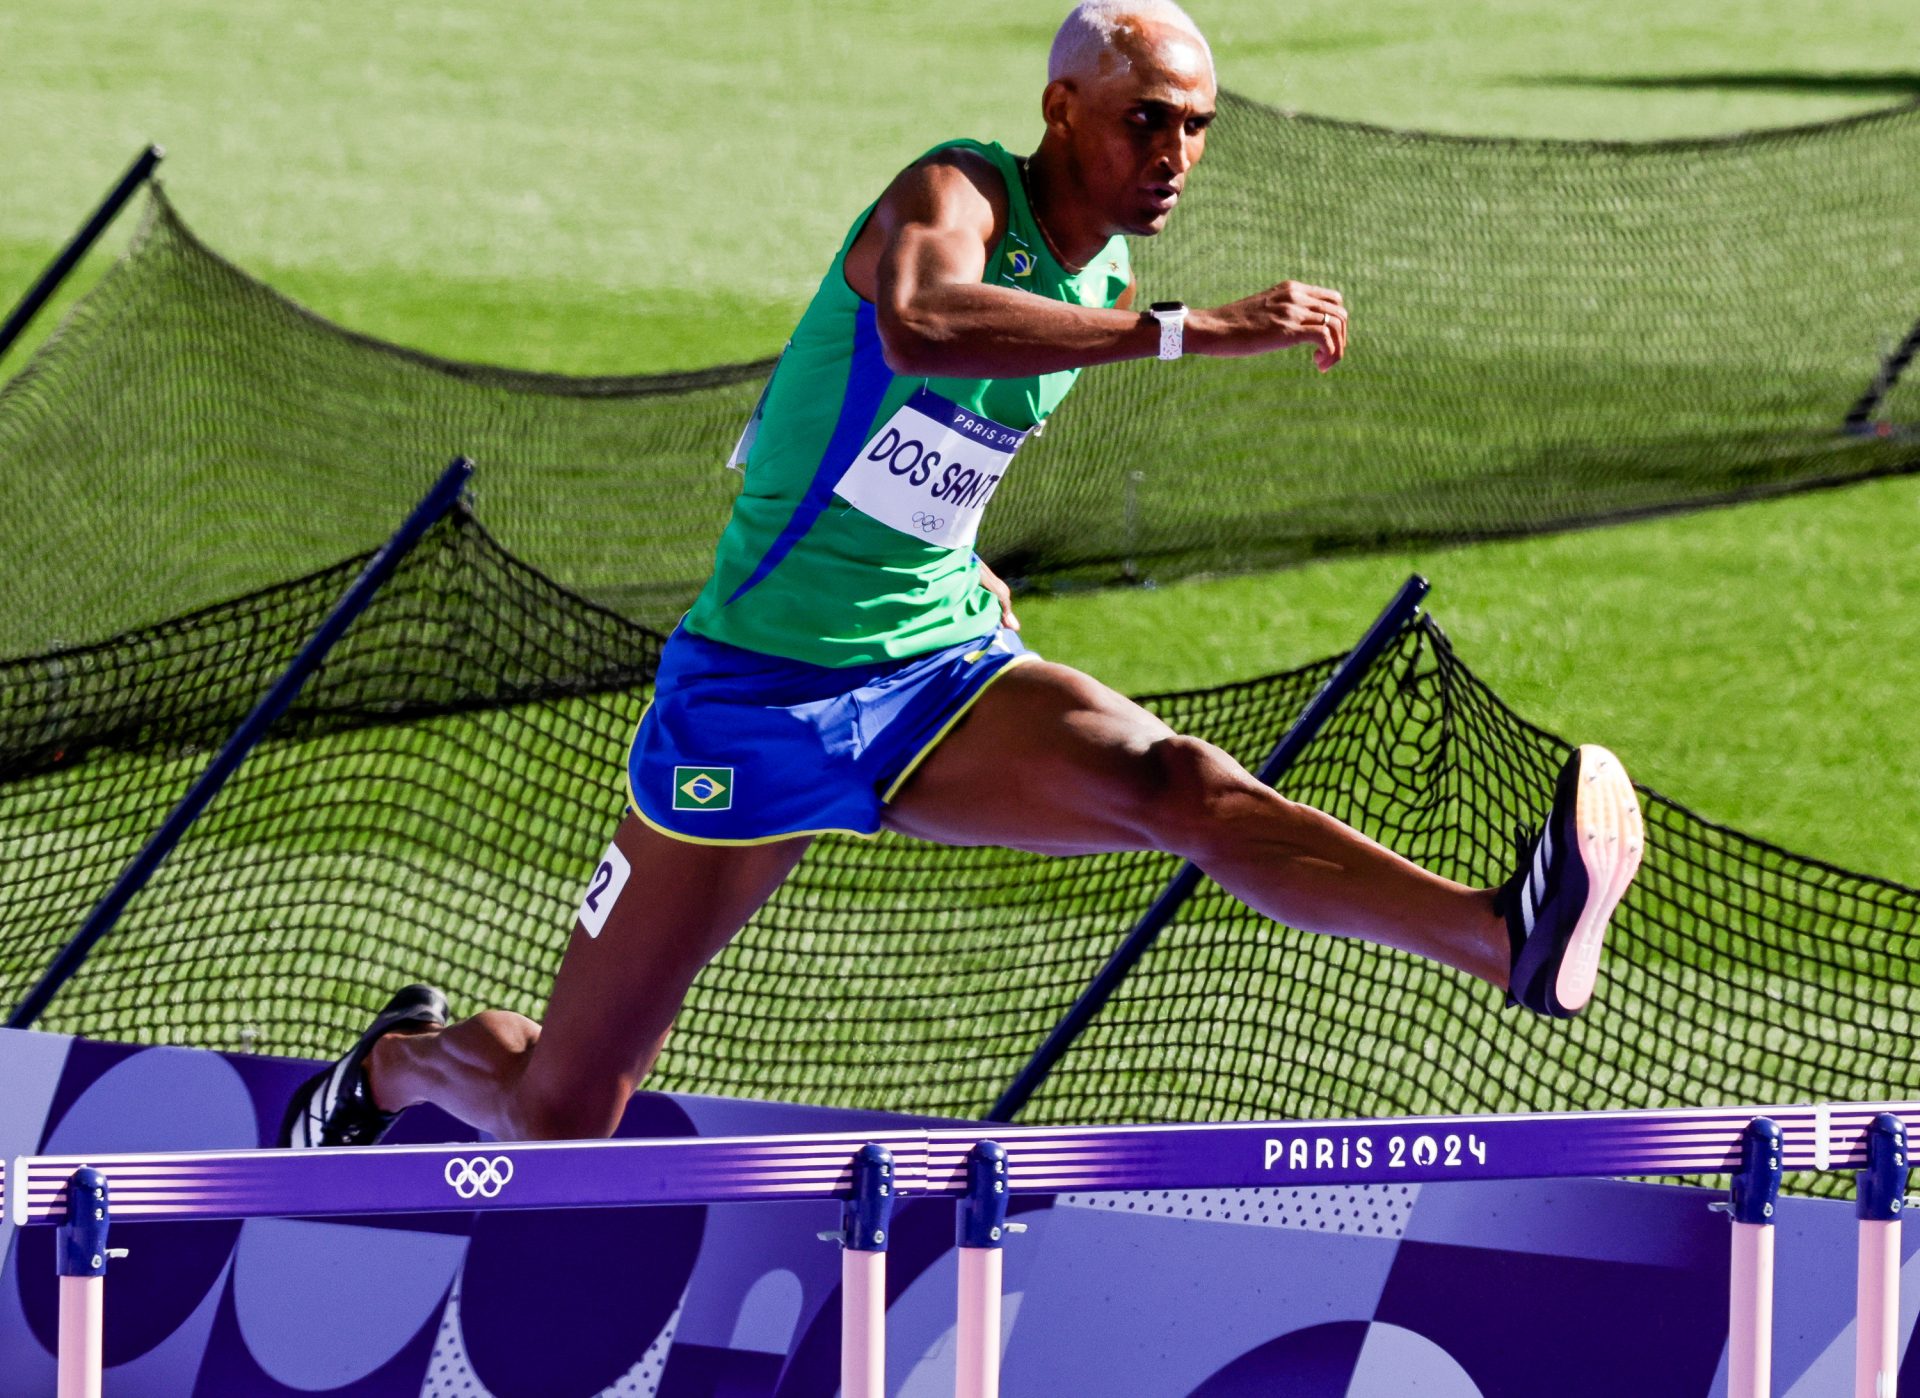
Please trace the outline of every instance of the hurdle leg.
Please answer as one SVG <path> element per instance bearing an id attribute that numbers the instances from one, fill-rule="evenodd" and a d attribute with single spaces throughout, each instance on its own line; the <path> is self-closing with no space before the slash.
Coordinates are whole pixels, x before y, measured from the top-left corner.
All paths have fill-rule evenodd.
<path id="1" fill-rule="evenodd" d="M 846 1248 L 842 1252 L 841 1398 L 883 1398 L 885 1376 L 885 1314 L 886 1252 Z"/>
<path id="2" fill-rule="evenodd" d="M 1782 1173 L 1782 1132 L 1775 1121 L 1757 1117 L 1743 1132 L 1741 1168 L 1734 1174 L 1729 1208 L 1732 1218 L 1728 1360 L 1728 1398 L 1771 1398 L 1771 1355 L 1772 1341 L 1775 1210 Z"/>
<path id="3" fill-rule="evenodd" d="M 1728 1398 L 1770 1398 L 1775 1228 L 1771 1224 L 1735 1223 L 1733 1229 L 1729 1340 Z"/>
<path id="4" fill-rule="evenodd" d="M 999 1398 L 1000 1384 L 1004 1244 L 1007 1235 L 1024 1230 L 1025 1225 L 1006 1222 L 1009 1182 L 1006 1150 L 997 1143 L 983 1140 L 970 1150 L 967 1165 L 968 1184 L 958 1212 L 958 1310 L 956 1328 L 956 1398 Z"/>
<path id="5" fill-rule="evenodd" d="M 956 1336 L 956 1398 L 998 1398 L 999 1386 L 1003 1251 L 1000 1247 L 984 1248 L 963 1247 L 959 1249 L 959 1300 Z"/>
<path id="6" fill-rule="evenodd" d="M 1855 1398 L 1896 1398 L 1900 1338 L 1899 1289 L 1901 1222 L 1908 1180 L 1906 1138 L 1903 1122 L 1893 1114 L 1880 1114 L 1869 1127 L 1867 1141 L 1868 1167 L 1856 1175 L 1856 1213 L 1859 1220 L 1858 1296 Z"/>
<path id="7" fill-rule="evenodd" d="M 101 1398 L 104 1276 L 62 1276 L 60 1280 L 58 1338 L 57 1398 Z"/>
<path id="8" fill-rule="evenodd" d="M 1856 1382 L 1857 1398 L 1895 1398 L 1899 1355 L 1899 1303 L 1900 1223 L 1863 1220 L 1860 1224 Z"/>
<path id="9" fill-rule="evenodd" d="M 886 1250 L 894 1189 L 892 1155 L 884 1147 L 871 1143 L 855 1154 L 852 1172 L 852 1197 L 843 1203 L 842 1230 L 820 1236 L 841 1243 L 841 1398 L 884 1398 L 885 1368 Z"/>
<path id="10" fill-rule="evenodd" d="M 123 1250 L 108 1250 L 109 1205 L 106 1179 L 99 1171 L 82 1167 L 68 1181 L 66 1221 L 59 1226 L 55 1258 L 60 1282 L 57 1353 L 57 1398 L 101 1398 L 103 1366 L 103 1316 L 106 1263 L 111 1256 L 124 1256 Z"/>

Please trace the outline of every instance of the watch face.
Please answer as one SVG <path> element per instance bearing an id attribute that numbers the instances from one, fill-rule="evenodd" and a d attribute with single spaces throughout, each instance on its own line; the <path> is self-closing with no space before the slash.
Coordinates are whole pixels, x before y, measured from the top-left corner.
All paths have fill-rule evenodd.
<path id="1" fill-rule="evenodd" d="M 1179 301 L 1163 301 L 1152 303 L 1149 308 L 1151 313 L 1174 312 L 1184 311 L 1186 307 L 1184 303 Z"/>

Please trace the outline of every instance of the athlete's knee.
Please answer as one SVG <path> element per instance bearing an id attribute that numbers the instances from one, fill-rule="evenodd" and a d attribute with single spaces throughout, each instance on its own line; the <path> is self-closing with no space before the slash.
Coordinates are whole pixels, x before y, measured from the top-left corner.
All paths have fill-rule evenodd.
<path id="1" fill-rule="evenodd" d="M 1176 734 L 1158 740 L 1147 750 L 1149 794 L 1143 812 L 1159 847 L 1183 855 L 1200 864 L 1244 842 L 1250 821 L 1268 825 L 1292 806 L 1250 774 L 1226 752 L 1200 738 Z"/>

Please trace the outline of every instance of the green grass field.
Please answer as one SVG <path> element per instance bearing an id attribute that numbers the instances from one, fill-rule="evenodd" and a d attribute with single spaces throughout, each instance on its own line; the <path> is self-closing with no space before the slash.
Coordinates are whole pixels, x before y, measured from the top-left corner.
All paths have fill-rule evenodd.
<path id="1" fill-rule="evenodd" d="M 458 357 L 572 372 L 679 369 L 773 352 L 853 214 L 904 160 L 942 137 L 966 133 L 1031 147 L 1047 37 L 1064 7 L 986 0 L 957 34 L 946 11 L 920 4 L 512 6 L 493 0 L 395 13 L 173 0 L 142 8 L 139 27 L 99 0 L 0 10 L 0 124 L 15 134 L 0 165 L 0 303 L 25 285 L 145 140 L 169 147 L 163 175 L 189 221 L 222 252 L 320 311 L 360 330 Z M 1909 544 L 1920 521 L 1920 484 L 1906 481 L 1557 538 L 1025 603 L 1029 640 L 1130 690 L 1197 686 L 1296 663 L 1346 646 L 1411 567 L 1435 580 L 1433 608 L 1469 662 L 1526 715 L 1550 728 L 1612 744 L 1641 778 L 1708 814 L 1795 849 L 1920 883 L 1908 698 L 1920 676 L 1920 567 Z M 1280 11 L 1252 0 L 1195 0 L 1228 86 L 1284 107 L 1395 126 L 1564 138 L 1652 139 L 1814 121 L 1920 96 L 1920 17 L 1905 0 L 1837 0 L 1834 4 L 1484 0 L 1441 7 L 1396 0 L 1310 0 Z M 1248 290 L 1289 273 L 1248 268 Z"/>

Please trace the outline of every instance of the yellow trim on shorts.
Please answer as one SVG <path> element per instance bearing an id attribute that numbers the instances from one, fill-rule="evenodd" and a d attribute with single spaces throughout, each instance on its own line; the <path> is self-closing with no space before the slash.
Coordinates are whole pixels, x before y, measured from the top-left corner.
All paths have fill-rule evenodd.
<path id="1" fill-rule="evenodd" d="M 788 832 L 769 836 L 733 838 L 705 837 L 684 834 L 661 825 L 648 817 L 640 807 L 632 789 L 629 773 L 629 805 L 634 815 L 653 830 L 678 842 L 708 846 L 736 847 L 759 846 L 827 834 L 841 834 L 867 840 L 876 839 L 880 831 L 869 832 L 832 827 Z"/>
<path id="2" fill-rule="evenodd" d="M 931 740 L 924 745 L 880 799 L 883 805 L 889 804 L 935 748 L 964 717 L 993 684 L 1011 669 L 1024 662 L 1039 659 L 1033 652 L 1015 653 L 979 686 Z"/>

